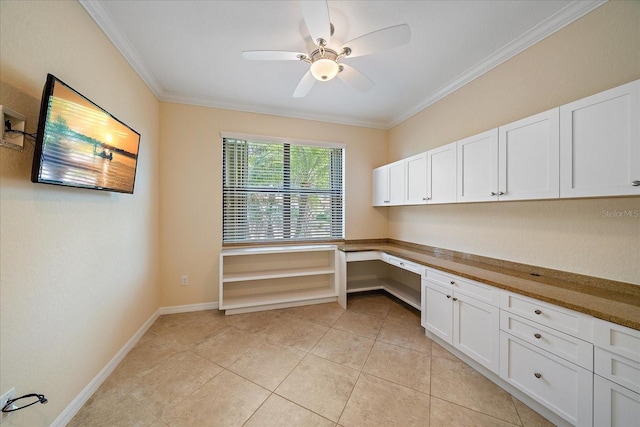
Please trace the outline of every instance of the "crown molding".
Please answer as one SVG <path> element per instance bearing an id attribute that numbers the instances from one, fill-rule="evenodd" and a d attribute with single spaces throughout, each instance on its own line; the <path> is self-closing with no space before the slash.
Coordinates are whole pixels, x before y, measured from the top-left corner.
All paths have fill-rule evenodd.
<path id="1" fill-rule="evenodd" d="M 219 100 L 203 97 L 196 97 L 175 92 L 164 92 L 162 97 L 158 98 L 162 101 L 198 106 L 261 114 L 283 117 L 316 121 L 345 125 L 388 130 L 388 123 L 381 121 L 367 120 L 337 115 L 319 114 L 302 112 L 294 109 L 282 108 L 266 105 L 253 104 L 227 100 Z"/>
<path id="2" fill-rule="evenodd" d="M 607 2 L 609 0 L 575 0 L 549 18 L 495 52 L 485 59 L 447 83 L 420 103 L 387 121 L 362 119 L 340 115 L 305 113 L 297 110 L 263 105 L 256 105 L 228 100 L 219 100 L 201 97 L 196 97 L 165 90 L 110 14 L 103 6 L 101 1 L 79 0 L 80 4 L 119 51 L 156 97 L 161 101 L 278 116 L 387 130 L 399 124 L 494 68 Z"/>
<path id="3" fill-rule="evenodd" d="M 387 129 L 394 127 L 406 120 L 484 74 L 532 46 L 607 2 L 608 0 L 575 0 L 550 17 L 519 37 L 515 39 L 440 88 L 430 96 L 414 107 L 397 116 L 387 124 Z"/>
<path id="4" fill-rule="evenodd" d="M 156 97 L 161 100 L 164 89 L 150 69 L 144 61 L 139 53 L 133 46 L 122 30 L 113 18 L 111 14 L 104 8 L 102 1 L 88 0 L 78 0 L 80 4 L 121 54 L 123 55 L 126 60 L 147 86 Z"/>

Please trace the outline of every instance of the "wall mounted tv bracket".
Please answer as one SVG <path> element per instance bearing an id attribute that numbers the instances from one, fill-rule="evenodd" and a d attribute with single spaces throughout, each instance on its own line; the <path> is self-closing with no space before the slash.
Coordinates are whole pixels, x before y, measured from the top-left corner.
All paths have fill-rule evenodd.
<path id="1" fill-rule="evenodd" d="M 0 104 L 0 116 L 2 127 L 2 133 L 0 141 L 0 146 L 10 148 L 19 151 L 23 151 L 25 135 L 30 136 L 25 133 L 26 120 L 26 116 L 20 113 L 14 111 Z"/>

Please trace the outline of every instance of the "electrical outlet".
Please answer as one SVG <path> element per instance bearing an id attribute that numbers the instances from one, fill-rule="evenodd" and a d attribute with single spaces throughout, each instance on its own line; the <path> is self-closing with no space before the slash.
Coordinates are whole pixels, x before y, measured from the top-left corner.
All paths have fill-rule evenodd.
<path id="1" fill-rule="evenodd" d="M 16 397 L 15 392 L 15 387 L 12 387 L 7 393 L 3 394 L 0 398 L 0 410 L 2 407 L 3 409 L 6 404 L 8 400 L 13 399 Z M 7 413 L 2 412 L 0 420 L 0 423 L 12 414 L 11 412 Z M 10 408 L 16 408 L 15 404 Z"/>
<path id="2" fill-rule="evenodd" d="M 183 274 L 181 277 L 181 286 L 185 286 L 189 285 L 189 276 L 187 274 Z"/>

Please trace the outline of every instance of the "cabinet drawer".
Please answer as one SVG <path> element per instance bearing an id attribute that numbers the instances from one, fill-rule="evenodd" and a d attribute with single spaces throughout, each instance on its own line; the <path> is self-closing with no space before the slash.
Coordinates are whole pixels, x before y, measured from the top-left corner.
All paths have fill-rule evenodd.
<path id="1" fill-rule="evenodd" d="M 594 343 L 596 346 L 633 360 L 640 360 L 640 331 L 619 325 L 599 319 L 594 319 Z"/>
<path id="2" fill-rule="evenodd" d="M 571 423 L 580 426 L 592 426 L 593 388 L 593 374 L 589 371 L 576 365 L 529 344 L 501 330 L 500 357 L 500 376 L 505 380 Z"/>
<path id="3" fill-rule="evenodd" d="M 499 289 L 491 286 L 467 279 L 451 274 L 428 268 L 426 268 L 426 278 L 430 281 L 462 294 L 475 298 L 481 301 L 495 306 L 499 306 Z"/>
<path id="4" fill-rule="evenodd" d="M 596 347 L 595 352 L 594 372 L 614 382 L 630 389 L 640 394 L 640 360 L 627 358 Z"/>
<path id="5" fill-rule="evenodd" d="M 638 426 L 640 418 L 640 394 L 631 391 L 597 375 L 594 375 L 594 416 L 594 426 L 602 426 L 621 427 Z"/>
<path id="6" fill-rule="evenodd" d="M 502 290 L 500 293 L 500 308 L 507 311 L 541 324 L 587 341 L 592 342 L 593 332 L 593 319 L 591 316 L 551 304 L 510 292 Z"/>
<path id="7" fill-rule="evenodd" d="M 404 269 L 418 274 L 423 275 L 424 267 L 412 262 L 393 256 L 385 254 L 384 257 L 384 261 L 390 264 Z"/>
<path id="8" fill-rule="evenodd" d="M 382 253 L 378 251 L 358 251 L 356 252 L 346 252 L 346 261 L 349 262 L 361 261 L 378 260 L 382 260 Z"/>
<path id="9" fill-rule="evenodd" d="M 590 371 L 593 371 L 593 345 L 580 339 L 512 314 L 501 309 L 500 325 L 500 329 L 528 342 L 529 343 L 548 351 L 564 359 L 574 363 Z"/>

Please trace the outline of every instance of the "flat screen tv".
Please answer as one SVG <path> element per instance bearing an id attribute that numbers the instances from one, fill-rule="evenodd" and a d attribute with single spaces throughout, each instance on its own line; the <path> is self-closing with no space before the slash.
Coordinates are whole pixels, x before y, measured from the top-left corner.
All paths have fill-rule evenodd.
<path id="1" fill-rule="evenodd" d="M 32 182 L 133 194 L 137 164 L 140 134 L 123 123 L 54 76 L 48 73 L 43 93 L 31 177 Z"/>

